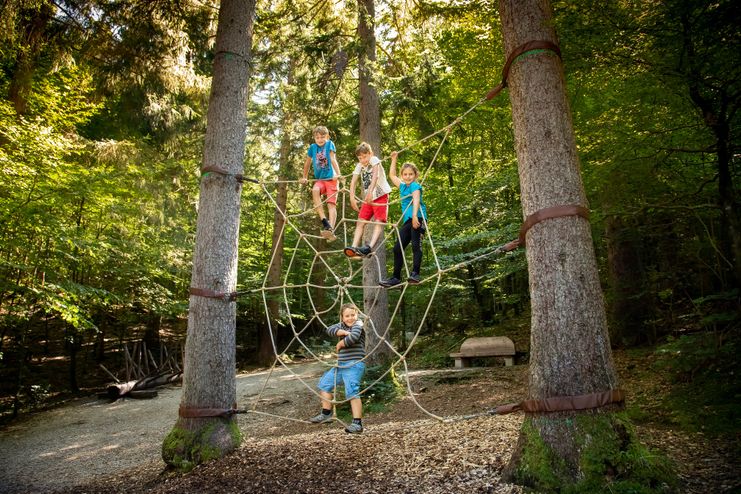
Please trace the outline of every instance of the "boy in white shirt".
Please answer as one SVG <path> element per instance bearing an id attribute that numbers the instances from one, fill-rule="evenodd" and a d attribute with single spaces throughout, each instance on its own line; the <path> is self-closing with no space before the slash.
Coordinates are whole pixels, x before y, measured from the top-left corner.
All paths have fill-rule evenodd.
<path id="1" fill-rule="evenodd" d="M 355 211 L 359 211 L 359 219 L 354 236 L 352 246 L 345 247 L 344 252 L 348 257 L 367 257 L 371 255 L 373 249 L 381 238 L 387 217 L 389 195 L 391 188 L 388 182 L 380 159 L 375 156 L 371 146 L 365 142 L 361 142 L 356 149 L 356 155 L 359 161 L 354 170 L 350 187 L 350 194 L 351 206 Z M 364 228 L 373 218 L 374 228 L 369 245 L 359 246 L 363 236 Z M 355 196 L 355 190 L 359 177 L 362 181 L 363 203 L 359 209 Z"/>

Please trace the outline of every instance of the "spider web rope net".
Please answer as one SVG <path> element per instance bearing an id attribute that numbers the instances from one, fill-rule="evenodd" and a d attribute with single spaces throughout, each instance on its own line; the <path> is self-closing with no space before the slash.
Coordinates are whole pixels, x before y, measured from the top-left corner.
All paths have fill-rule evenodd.
<path id="1" fill-rule="evenodd" d="M 426 409 L 416 398 L 411 386 L 407 356 L 418 339 L 443 278 L 446 273 L 504 252 L 501 245 L 457 263 L 447 266 L 441 266 L 429 224 L 424 235 L 435 269 L 433 273 L 421 279 L 421 284 L 432 285 L 431 293 L 424 307 L 424 311 L 410 340 L 403 351 L 397 349 L 390 337 L 391 327 L 401 310 L 403 299 L 409 285 L 405 281 L 398 287 L 401 291 L 389 315 L 389 321 L 385 328 L 378 328 L 361 310 L 362 304 L 354 300 L 369 290 L 373 290 L 373 306 L 377 301 L 382 287 L 363 285 L 363 264 L 370 263 L 381 278 L 386 269 L 375 254 L 362 262 L 345 256 L 342 247 L 334 248 L 340 243 L 350 246 L 353 226 L 357 227 L 357 214 L 347 208 L 350 192 L 343 183 L 351 174 L 340 177 L 337 194 L 338 220 L 334 228 L 341 238 L 333 243 L 326 242 L 320 235 L 304 231 L 299 223 L 304 217 L 316 215 L 316 207 L 312 206 L 292 214 L 282 210 L 268 187 L 275 184 L 298 184 L 297 180 L 258 181 L 263 192 L 283 218 L 279 236 L 283 239 L 287 229 L 291 229 L 298 235 L 286 266 L 282 285 L 269 286 L 269 270 L 275 261 L 277 249 L 273 250 L 261 287 L 237 293 L 261 293 L 275 358 L 252 407 L 244 411 L 251 413 L 298 422 L 309 421 L 258 410 L 260 399 L 278 366 L 282 366 L 320 400 L 315 381 L 308 382 L 288 365 L 278 346 L 268 303 L 270 297 L 280 296 L 285 319 L 290 324 L 291 338 L 284 349 L 299 344 L 302 352 L 328 368 L 338 367 L 320 356 L 302 338 L 316 322 L 324 329 L 338 322 L 339 307 L 346 303 L 354 303 L 364 323 L 364 331 L 373 333 L 376 345 L 366 349 L 365 361 L 381 346 L 385 346 L 394 358 L 384 373 L 360 390 L 359 397 L 363 396 L 397 367 L 402 367 L 408 396 L 424 414 L 437 421 L 450 421 L 458 418 L 440 416 Z M 444 134 L 433 157 L 418 181 L 423 184 L 453 128 L 469 113 L 487 100 L 483 98 L 448 125 L 401 149 L 400 153 L 438 135 Z M 313 255 L 305 283 L 290 283 L 289 278 L 294 269 L 301 261 L 297 253 L 307 248 Z M 311 311 L 311 317 L 303 318 L 291 310 L 292 290 L 306 295 Z M 385 225 L 382 243 L 399 238 L 399 229 L 403 214 L 393 223 L 366 222 L 366 226 Z M 322 309 L 315 298 L 325 298 L 326 293 L 334 293 L 334 302 Z M 350 400 L 337 400 L 336 383 L 332 401 L 333 419 L 342 422 L 336 415 L 336 406 Z M 311 281 L 315 272 L 326 271 L 325 283 Z M 405 249 L 402 249 L 403 267 L 408 277 L 409 272 Z M 401 197 L 388 202 L 388 207 L 401 202 Z M 327 207 L 328 198 L 320 202 L 323 208 Z"/>

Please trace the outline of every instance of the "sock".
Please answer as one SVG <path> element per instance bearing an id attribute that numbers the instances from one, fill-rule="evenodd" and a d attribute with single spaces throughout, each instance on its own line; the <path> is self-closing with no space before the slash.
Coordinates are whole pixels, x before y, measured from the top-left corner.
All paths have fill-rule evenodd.
<path id="1" fill-rule="evenodd" d="M 330 409 L 322 409 L 321 413 L 324 415 L 330 415 L 332 414 L 332 410 Z"/>
<path id="2" fill-rule="evenodd" d="M 327 219 L 328 218 L 323 218 L 321 221 L 323 225 L 323 226 L 328 227 L 332 227 Z"/>
<path id="3" fill-rule="evenodd" d="M 352 422 L 353 424 L 362 425 L 362 419 L 360 418 L 353 418 Z"/>

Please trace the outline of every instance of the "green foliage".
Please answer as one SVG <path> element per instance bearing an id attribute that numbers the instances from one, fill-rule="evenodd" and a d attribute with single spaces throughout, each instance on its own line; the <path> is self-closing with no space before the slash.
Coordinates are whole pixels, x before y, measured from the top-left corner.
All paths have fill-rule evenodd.
<path id="1" fill-rule="evenodd" d="M 712 333 L 705 332 L 672 338 L 656 350 L 658 358 L 654 366 L 657 372 L 666 373 L 674 382 L 671 391 L 663 400 L 669 412 L 668 420 L 685 430 L 694 431 L 701 431 L 714 436 L 738 434 L 738 425 L 741 409 L 738 402 L 741 395 L 741 381 L 738 370 L 738 357 L 741 346 L 736 332 L 723 339 Z"/>
<path id="2" fill-rule="evenodd" d="M 361 390 L 372 384 L 371 388 L 363 397 L 363 406 L 365 411 L 369 413 L 377 413 L 382 411 L 404 393 L 404 388 L 396 373 L 395 369 L 380 365 L 367 367 L 361 386 Z"/>
<path id="3" fill-rule="evenodd" d="M 408 357 L 408 362 L 411 367 L 416 369 L 443 368 L 449 366 L 451 361 L 449 353 L 457 351 L 464 338 L 460 335 L 450 332 L 438 331 L 435 335 L 425 336 L 418 339 Z"/>

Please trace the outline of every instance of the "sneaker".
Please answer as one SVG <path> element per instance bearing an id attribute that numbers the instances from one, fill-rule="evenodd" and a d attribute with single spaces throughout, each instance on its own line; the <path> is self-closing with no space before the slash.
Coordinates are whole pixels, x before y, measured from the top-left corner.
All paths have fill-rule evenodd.
<path id="1" fill-rule="evenodd" d="M 319 414 L 309 419 L 309 422 L 317 424 L 322 423 L 324 423 L 332 420 L 332 414 L 328 414 L 328 415 L 320 412 Z"/>
<path id="2" fill-rule="evenodd" d="M 337 238 L 332 228 L 328 226 L 326 226 L 320 231 L 320 235 L 325 239 L 329 241 L 335 241 Z"/>
<path id="3" fill-rule="evenodd" d="M 345 427 L 345 431 L 346 433 L 355 434 L 362 433 L 363 431 L 363 427 L 361 424 L 351 423 Z"/>
<path id="4" fill-rule="evenodd" d="M 372 251 L 371 247 L 366 245 L 366 246 L 359 247 L 355 249 L 357 254 L 361 255 L 363 257 L 370 257 L 372 253 Z"/>
<path id="5" fill-rule="evenodd" d="M 412 272 L 409 277 L 407 281 L 410 284 L 419 284 L 421 283 L 421 279 L 418 273 L 414 272 Z"/>
<path id="6" fill-rule="evenodd" d="M 356 247 L 348 246 L 344 248 L 344 253 L 347 257 L 352 258 L 357 258 L 361 257 Z"/>
<path id="7" fill-rule="evenodd" d="M 402 281 L 395 277 L 390 278 L 379 281 L 379 285 L 387 288 L 396 286 L 400 284 L 401 282 Z"/>

